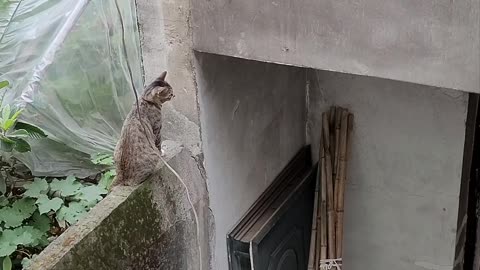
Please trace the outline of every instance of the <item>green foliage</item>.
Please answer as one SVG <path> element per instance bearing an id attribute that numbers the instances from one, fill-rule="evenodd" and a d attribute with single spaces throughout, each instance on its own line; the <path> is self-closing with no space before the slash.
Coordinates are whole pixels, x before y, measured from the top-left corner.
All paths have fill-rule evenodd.
<path id="1" fill-rule="evenodd" d="M 77 194 L 82 186 L 82 184 L 76 181 L 75 177 L 71 176 L 70 176 L 63 180 L 59 180 L 55 179 L 50 183 L 50 187 L 52 191 L 57 191 L 64 197 L 71 196 Z"/>
<path id="2" fill-rule="evenodd" d="M 47 195 L 44 195 L 39 197 L 36 201 L 36 205 L 38 206 L 39 213 L 41 214 L 45 214 L 51 212 L 49 211 L 54 211 L 54 212 L 60 209 L 64 202 L 61 198 L 54 198 L 50 199 Z"/>
<path id="3" fill-rule="evenodd" d="M 51 219 L 47 216 L 49 215 L 40 214 L 40 212 L 36 210 L 32 217 L 32 220 L 27 224 L 31 226 L 32 226 L 40 231 L 45 234 L 46 233 L 50 230 L 52 223 Z"/>
<path id="4" fill-rule="evenodd" d="M 79 191 L 78 196 L 76 196 L 79 200 L 79 202 L 84 204 L 86 205 L 90 205 L 97 202 L 103 198 L 104 197 L 102 196 L 107 194 L 107 190 L 99 186 L 92 185 L 90 186 L 84 187 Z"/>
<path id="5" fill-rule="evenodd" d="M 44 132 L 44 131 L 37 127 L 23 122 L 17 122 L 15 126 L 15 129 L 20 131 L 27 136 L 31 138 L 38 139 L 47 137 L 47 136 Z"/>
<path id="6" fill-rule="evenodd" d="M 0 196 L 0 262 L 10 263 L 14 253 L 22 255 L 12 262 L 20 265 L 20 259 L 24 257 L 21 263 L 24 266 L 30 263 L 30 258 L 32 254 L 39 251 L 49 243 L 49 238 L 56 236 L 69 226 L 75 223 L 104 197 L 107 192 L 103 187 L 80 182 L 74 177 L 68 177 L 64 179 L 55 179 L 51 180 L 36 178 L 30 183 L 23 185 L 25 191 L 19 195 L 13 196 Z"/>
<path id="7" fill-rule="evenodd" d="M 7 152 L 17 151 L 21 153 L 30 151 L 31 149 L 30 144 L 24 139 L 29 137 L 36 138 L 46 137 L 46 134 L 37 127 L 26 123 L 18 122 L 18 120 L 23 110 L 17 107 L 13 107 L 9 104 L 3 105 L 3 99 L 5 92 L 5 90 L 0 101 L 0 150 Z M 8 81 L 0 81 L 0 89 L 6 88 L 9 84 Z"/>
<path id="8" fill-rule="evenodd" d="M 31 259 L 27 257 L 24 257 L 21 262 L 22 268 L 24 269 L 28 267 L 31 263 Z M 32 258 L 36 256 L 37 255 L 33 255 Z"/>
<path id="9" fill-rule="evenodd" d="M 113 169 L 111 169 L 103 173 L 99 182 L 99 186 L 107 190 L 109 190 L 116 176 L 116 171 Z"/>
<path id="10" fill-rule="evenodd" d="M 29 257 L 24 257 L 21 262 L 22 268 L 24 269 L 28 267 L 28 265 L 29 267 L 31 263 L 31 259 L 27 258 Z"/>
<path id="11" fill-rule="evenodd" d="M 0 207 L 1 207 L 5 206 L 9 203 L 7 198 L 5 196 L 1 195 L 0 198 Z"/>
<path id="12" fill-rule="evenodd" d="M 69 223 L 69 224 L 73 224 L 77 222 L 83 214 L 84 215 L 87 211 L 87 207 L 83 204 L 78 202 L 74 202 L 69 204 L 69 206 L 62 206 L 58 212 L 57 214 L 57 218 L 60 222 L 65 221 Z"/>
<path id="13" fill-rule="evenodd" d="M 0 211 L 0 220 L 3 225 L 4 228 L 14 228 L 20 226 L 25 219 L 29 217 L 24 214 L 17 209 L 13 207 L 3 207 Z"/>
<path id="14" fill-rule="evenodd" d="M 72 176 L 61 179 L 34 178 L 34 180 L 23 185 L 21 191 L 14 192 L 12 185 L 5 185 L 6 181 L 0 181 L 0 263 L 4 263 L 8 268 L 0 268 L 3 270 L 22 265 L 24 267 L 30 263 L 31 258 L 49 243 L 49 239 L 54 239 L 69 226 L 75 223 L 105 196 L 116 174 L 113 165 L 113 157 L 109 154 L 100 154 L 92 157 L 92 163 L 105 166 L 106 170 L 100 174 L 99 183 L 96 185 L 82 182 Z M 12 128 L 10 122 L 3 121 L 8 115 L 12 115 L 12 111 L 8 105 L 0 109 L 0 135 L 15 142 L 16 146 L 11 149 L 22 147 L 22 142 L 16 139 L 38 136 L 38 138 L 43 137 L 41 130 L 24 123 L 16 122 Z M 13 176 L 15 160 L 6 163 L 0 159 L 0 180 Z M 2 128 L 11 128 L 10 132 L 4 133 Z"/>
<path id="15" fill-rule="evenodd" d="M 11 260 L 8 256 L 3 259 L 2 269 L 4 270 L 8 270 L 12 269 L 12 262 Z"/>
<path id="16" fill-rule="evenodd" d="M 101 174 L 101 177 L 99 181 L 99 186 L 106 190 L 109 190 L 114 179 L 116 175 L 116 172 L 113 166 L 114 164 L 114 160 L 112 155 L 110 154 L 106 154 L 102 153 L 104 154 L 97 154 L 92 156 L 92 163 L 99 165 L 104 165 L 108 167 L 110 169 L 108 169 Z"/>
<path id="17" fill-rule="evenodd" d="M 113 156 L 110 154 L 100 153 L 98 154 L 92 155 L 91 159 L 93 164 L 105 165 L 112 166 L 114 163 Z"/>
<path id="18" fill-rule="evenodd" d="M 0 89 L 2 89 L 9 86 L 9 82 L 7 81 L 0 81 Z"/>
<path id="19" fill-rule="evenodd" d="M 0 177 L 0 195 L 7 195 L 7 187 L 15 185 L 15 177 L 11 177 L 14 171 L 15 160 L 10 153 L 14 151 L 22 153 L 31 151 L 30 145 L 27 141 L 28 138 L 42 138 L 47 136 L 42 130 L 35 126 L 18 121 L 19 118 L 22 112 L 21 108 L 7 104 L 3 104 L 3 99 L 6 92 L 5 88 L 9 86 L 8 81 L 0 81 L 0 89 L 4 90 L 0 97 Z"/>
<path id="20" fill-rule="evenodd" d="M 35 178 L 35 179 L 32 183 L 24 185 L 24 187 L 26 191 L 23 195 L 27 197 L 36 198 L 38 198 L 46 194 L 49 188 L 49 185 L 45 179 Z"/>

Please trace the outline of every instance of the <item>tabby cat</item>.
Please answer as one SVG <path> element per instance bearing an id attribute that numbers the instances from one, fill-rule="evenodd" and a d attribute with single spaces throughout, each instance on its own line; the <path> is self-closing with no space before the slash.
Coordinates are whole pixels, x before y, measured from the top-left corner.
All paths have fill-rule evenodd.
<path id="1" fill-rule="evenodd" d="M 158 78 L 145 88 L 145 90 L 137 104 L 135 104 L 124 122 L 119 140 L 115 148 L 114 157 L 117 175 L 112 186 L 124 185 L 131 186 L 137 185 L 143 182 L 151 175 L 160 169 L 162 164 L 161 134 L 162 122 L 162 116 L 161 114 L 162 104 L 172 99 L 174 96 L 172 87 L 165 80 L 167 72 L 163 72 Z"/>

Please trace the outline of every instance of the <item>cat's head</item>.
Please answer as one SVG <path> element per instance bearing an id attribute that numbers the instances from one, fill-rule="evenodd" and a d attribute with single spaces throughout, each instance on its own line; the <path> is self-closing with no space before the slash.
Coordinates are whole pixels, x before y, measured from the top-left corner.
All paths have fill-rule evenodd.
<path id="1" fill-rule="evenodd" d="M 167 73 L 165 70 L 160 76 L 147 87 L 143 95 L 143 99 L 149 102 L 160 105 L 172 99 L 174 96 L 172 87 L 165 80 Z"/>

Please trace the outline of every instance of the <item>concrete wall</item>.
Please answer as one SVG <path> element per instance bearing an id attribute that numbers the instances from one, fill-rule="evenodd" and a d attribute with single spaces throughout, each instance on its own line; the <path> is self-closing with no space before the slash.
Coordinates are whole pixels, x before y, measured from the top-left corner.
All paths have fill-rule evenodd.
<path id="1" fill-rule="evenodd" d="M 194 0 L 193 5 L 193 19 L 194 49 L 201 51 L 271 62 L 275 62 L 335 71 L 379 77 L 475 92 L 480 92 L 480 1 L 476 0 L 453 1 L 449 0 L 341 0 L 276 0 L 268 1 L 246 0 Z"/>
<path id="2" fill-rule="evenodd" d="M 465 125 L 468 95 L 461 92 L 375 78 L 321 71 L 309 71 L 308 134 L 314 148 L 318 150 L 320 115 L 332 104 L 348 107 L 355 115 L 354 128 L 348 172 L 345 213 L 345 241 L 344 264 L 346 269 L 399 270 L 452 269 L 454 258 L 459 193 L 465 132 Z"/>
<path id="3" fill-rule="evenodd" d="M 174 269 L 199 269 L 201 264 L 203 270 L 210 268 L 212 257 L 211 247 L 214 227 L 212 216 L 209 206 L 209 202 L 200 133 L 199 114 L 192 45 L 192 34 L 190 24 L 190 15 L 191 9 L 189 0 L 161 0 L 157 1 L 143 0 L 136 0 L 141 42 L 142 56 L 146 84 L 150 82 L 165 70 L 168 70 L 167 81 L 172 85 L 176 97 L 162 108 L 163 123 L 162 139 L 174 141 L 184 147 L 183 154 L 178 157 L 172 166 L 188 185 L 192 185 L 191 191 L 196 209 L 199 214 L 200 240 L 202 247 L 202 256 L 201 263 L 196 256 L 188 264 Z M 159 202 L 163 202 L 161 197 L 163 185 L 154 182 L 153 196 L 158 196 Z M 196 227 L 188 227 L 185 233 L 194 239 L 196 234 Z M 191 254 L 198 249 L 194 244 L 186 247 Z M 177 199 L 186 200 L 185 193 Z M 170 204 L 180 203 L 177 201 L 169 201 Z"/>
<path id="4" fill-rule="evenodd" d="M 303 69 L 205 54 L 197 54 L 197 76 L 200 101 L 202 134 L 211 210 L 212 209 L 215 221 L 215 258 L 214 269 L 222 270 L 227 269 L 226 235 L 234 225 L 305 142 L 306 109 L 305 104 L 305 70 Z"/>

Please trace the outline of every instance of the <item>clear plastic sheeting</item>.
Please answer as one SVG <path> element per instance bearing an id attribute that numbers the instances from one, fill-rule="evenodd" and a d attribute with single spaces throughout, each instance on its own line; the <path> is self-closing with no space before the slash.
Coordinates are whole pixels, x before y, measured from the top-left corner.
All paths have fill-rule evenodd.
<path id="1" fill-rule="evenodd" d="M 134 1 L 116 0 L 121 13 L 117 10 L 115 0 L 25 0 L 21 1 L 8 1 L 4 4 L 0 4 L 0 80 L 9 80 L 10 87 L 4 101 L 25 107 L 21 120 L 41 127 L 49 136 L 48 139 L 32 142 L 32 153 L 16 155 L 37 175 L 59 176 L 72 174 L 81 177 L 93 174 L 97 169 L 89 161 L 89 155 L 99 153 L 112 152 L 118 139 L 123 122 L 134 101 L 134 97 L 127 65 L 127 60 L 133 73 L 133 82 L 139 92 L 143 87 L 139 42 Z M 123 51 L 122 26 L 120 22 L 120 14 L 125 28 L 125 42 L 128 60 Z"/>

